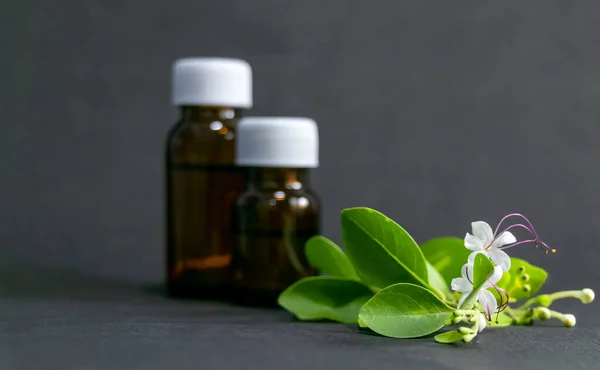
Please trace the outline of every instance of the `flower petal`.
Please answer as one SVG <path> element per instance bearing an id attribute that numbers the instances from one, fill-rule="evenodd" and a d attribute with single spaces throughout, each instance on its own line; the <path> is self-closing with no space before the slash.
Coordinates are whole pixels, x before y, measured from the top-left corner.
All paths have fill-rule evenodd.
<path id="1" fill-rule="evenodd" d="M 452 290 L 457 291 L 461 293 L 469 292 L 473 290 L 473 286 L 467 279 L 460 277 L 462 278 L 456 278 L 452 279 L 451 284 L 451 286 Z"/>
<path id="2" fill-rule="evenodd" d="M 490 249 L 494 249 L 498 248 L 498 249 L 505 245 L 511 244 L 516 242 L 517 240 L 515 236 L 510 232 L 508 231 L 504 231 L 494 239 L 490 246 Z"/>
<path id="3" fill-rule="evenodd" d="M 480 302 L 484 308 L 484 312 L 485 310 L 487 317 L 491 316 L 492 313 L 496 311 L 497 307 L 497 301 L 494 295 L 489 291 L 485 289 L 483 289 L 479 291 L 478 296 Z"/>
<path id="4" fill-rule="evenodd" d="M 491 250 L 490 251 L 490 260 L 496 264 L 496 265 L 501 267 L 503 271 L 509 271 L 511 265 L 511 261 L 510 258 L 507 253 L 499 249 L 493 249 Z"/>
<path id="5" fill-rule="evenodd" d="M 461 269 L 461 274 L 462 278 L 466 279 L 472 286 L 473 278 L 473 264 L 471 263 L 467 263 L 463 265 Z"/>
<path id="6" fill-rule="evenodd" d="M 481 332 L 487 325 L 487 321 L 486 317 L 482 314 L 480 313 L 478 317 L 478 332 Z"/>
<path id="7" fill-rule="evenodd" d="M 464 245 L 467 249 L 475 251 L 476 250 L 482 250 L 484 247 L 484 241 L 468 233 L 466 233 L 464 240 Z"/>
<path id="8" fill-rule="evenodd" d="M 487 280 L 490 281 L 491 281 L 491 283 L 495 284 L 502 278 L 504 271 L 501 266 L 498 266 L 498 265 L 494 267 L 494 272 L 492 276 Z"/>
<path id="9" fill-rule="evenodd" d="M 476 221 L 471 223 L 472 227 L 472 234 L 481 240 L 486 244 L 493 239 L 493 231 L 489 224 L 483 221 Z"/>

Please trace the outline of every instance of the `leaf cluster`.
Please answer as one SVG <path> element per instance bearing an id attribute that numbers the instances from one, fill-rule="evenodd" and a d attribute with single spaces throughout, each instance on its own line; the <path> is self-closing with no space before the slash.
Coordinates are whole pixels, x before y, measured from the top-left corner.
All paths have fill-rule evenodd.
<path id="1" fill-rule="evenodd" d="M 413 338 L 431 334 L 452 323 L 458 312 L 456 305 L 459 296 L 450 289 L 452 279 L 461 276 L 461 268 L 466 261 L 470 251 L 464 247 L 463 240 L 455 237 L 439 237 L 419 245 L 405 229 L 391 219 L 371 208 L 358 207 L 346 209 L 341 212 L 341 224 L 343 249 L 324 236 L 319 235 L 312 238 L 305 244 L 305 253 L 310 264 L 319 271 L 321 275 L 301 279 L 289 287 L 279 296 L 278 303 L 301 320 L 326 320 L 357 324 L 362 328 L 367 328 L 381 335 L 398 338 Z M 515 300 L 527 298 L 539 290 L 547 278 L 546 271 L 513 257 L 511 271 L 505 272 L 498 284 Z M 484 255 L 478 255 L 474 262 L 473 283 L 474 288 L 465 302 L 471 306 L 475 303 L 478 291 L 493 272 L 494 266 Z M 467 334 L 454 330 L 438 335 L 437 341 L 444 343 L 464 339 Z M 516 321 L 506 314 L 496 315 L 492 326 L 512 325 Z"/>

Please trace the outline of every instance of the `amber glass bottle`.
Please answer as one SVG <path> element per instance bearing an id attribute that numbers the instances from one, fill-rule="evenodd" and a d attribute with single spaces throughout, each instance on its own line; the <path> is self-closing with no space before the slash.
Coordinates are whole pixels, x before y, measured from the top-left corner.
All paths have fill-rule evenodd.
<path id="1" fill-rule="evenodd" d="M 180 108 L 180 119 L 169 133 L 166 150 L 166 209 L 167 247 L 166 285 L 170 295 L 180 297 L 221 298 L 229 281 L 232 243 L 230 206 L 243 186 L 243 176 L 235 164 L 235 147 L 237 123 L 244 109 L 252 107 L 251 69 L 246 62 L 237 59 L 215 58 L 185 58 L 175 62 L 173 70 L 173 103 Z"/>
<path id="2" fill-rule="evenodd" d="M 235 242 L 232 266 L 232 300 L 236 303 L 248 305 L 277 306 L 277 296 L 287 287 L 299 279 L 316 273 L 307 263 L 304 253 L 304 246 L 307 240 L 320 232 L 320 207 L 318 197 L 309 187 L 309 168 L 318 167 L 318 132 L 315 122 L 305 118 L 283 117 L 248 117 L 240 122 L 238 137 L 237 164 L 245 169 L 246 186 L 244 192 L 238 196 L 233 207 L 233 223 Z"/>

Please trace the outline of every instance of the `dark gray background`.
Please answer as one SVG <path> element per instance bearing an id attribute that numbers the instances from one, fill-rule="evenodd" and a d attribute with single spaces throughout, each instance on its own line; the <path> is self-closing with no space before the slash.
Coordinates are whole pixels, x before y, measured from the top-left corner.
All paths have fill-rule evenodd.
<path id="1" fill-rule="evenodd" d="M 560 252 L 546 256 L 531 248 L 515 249 L 511 255 L 523 256 L 551 272 L 545 291 L 599 286 L 600 150 L 600 2 L 593 0 L 491 1 L 266 0 L 102 1 L 0 0 L 0 363 L 1 369 L 194 369 L 264 368 L 274 364 L 287 369 L 358 369 L 377 364 L 378 369 L 417 368 L 454 369 L 597 368 L 600 341 L 596 302 L 585 306 L 574 300 L 559 302 L 557 309 L 577 315 L 577 326 L 568 330 L 555 321 L 533 327 L 486 330 L 473 344 L 456 347 L 436 345 L 432 339 L 398 340 L 359 334 L 353 326 L 292 322 L 288 313 L 239 308 L 217 303 L 176 302 L 139 288 L 162 282 L 163 273 L 163 148 L 166 132 L 177 118 L 177 110 L 169 104 L 171 63 L 185 56 L 228 56 L 246 58 L 254 69 L 256 106 L 250 114 L 311 116 L 320 123 L 322 166 L 314 172 L 313 185 L 324 201 L 324 234 L 340 242 L 339 213 L 344 207 L 371 206 L 394 218 L 420 241 L 439 235 L 464 236 L 473 220 L 482 219 L 494 224 L 507 212 L 520 211 L 531 217 L 544 239 Z"/>
<path id="2" fill-rule="evenodd" d="M 233 1 L 82 1 L 0 1 L 0 256 L 5 261 L 26 261 L 27 265 L 78 271 L 85 275 L 135 283 L 160 282 L 163 275 L 163 144 L 167 130 L 177 118 L 177 110 L 169 104 L 171 63 L 182 56 L 229 56 L 245 58 L 254 67 L 255 107 L 250 114 L 311 116 L 319 122 L 322 166 L 314 172 L 313 185 L 324 201 L 324 233 L 339 242 L 339 211 L 347 206 L 371 206 L 391 216 L 420 241 L 439 235 L 464 236 L 473 220 L 482 219 L 495 224 L 505 212 L 520 211 L 531 217 L 544 239 L 560 252 L 547 257 L 531 249 L 514 250 L 513 255 L 527 257 L 550 271 L 550 288 L 596 287 L 598 280 L 600 197 L 599 138 L 600 64 L 600 4 L 596 1 L 360 1 Z M 25 267 L 12 278 L 28 274 Z"/>

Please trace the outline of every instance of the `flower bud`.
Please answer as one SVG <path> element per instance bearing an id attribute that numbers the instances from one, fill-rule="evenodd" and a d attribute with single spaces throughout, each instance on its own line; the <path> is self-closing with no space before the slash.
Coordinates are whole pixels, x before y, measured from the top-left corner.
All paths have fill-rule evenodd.
<path id="1" fill-rule="evenodd" d="M 562 321 L 565 326 L 570 327 L 574 326 L 576 323 L 576 319 L 574 315 L 570 314 L 565 314 L 564 316 L 563 314 L 563 319 Z"/>
<path id="2" fill-rule="evenodd" d="M 551 318 L 551 313 L 549 309 L 545 307 L 537 307 L 536 310 L 536 315 L 538 319 L 543 320 L 547 320 Z"/>
<path id="3" fill-rule="evenodd" d="M 581 295 L 580 297 L 581 301 L 585 304 L 591 303 L 594 299 L 595 298 L 595 294 L 594 291 L 588 288 L 586 288 L 581 291 Z"/>
<path id="4" fill-rule="evenodd" d="M 545 306 L 547 307 L 551 305 L 553 301 L 549 294 L 545 294 L 543 295 L 538 296 L 538 301 L 540 305 Z"/>
<path id="5" fill-rule="evenodd" d="M 459 333 L 464 334 L 471 334 L 472 332 L 473 331 L 469 328 L 465 327 L 460 327 L 458 330 Z"/>
<path id="6" fill-rule="evenodd" d="M 454 318 L 453 317 L 452 322 L 453 324 L 457 324 L 463 321 L 466 318 L 463 316 L 458 316 Z"/>
<path id="7" fill-rule="evenodd" d="M 473 334 L 470 334 L 463 337 L 463 341 L 464 343 L 468 343 L 472 341 L 472 339 L 477 335 Z"/>

